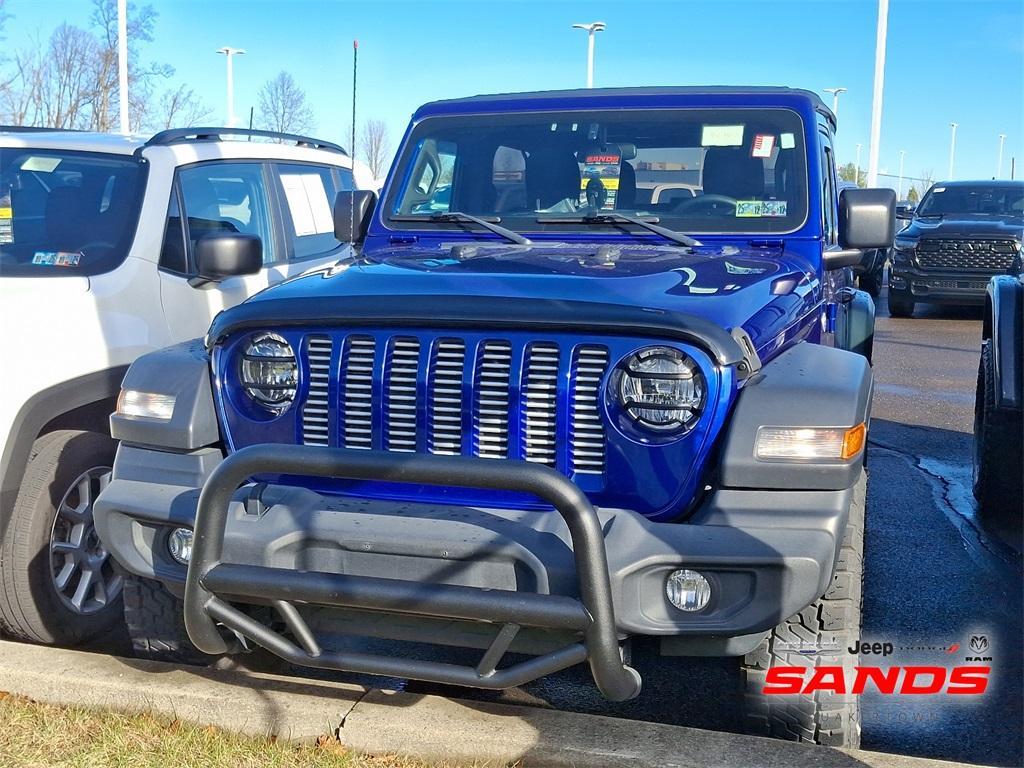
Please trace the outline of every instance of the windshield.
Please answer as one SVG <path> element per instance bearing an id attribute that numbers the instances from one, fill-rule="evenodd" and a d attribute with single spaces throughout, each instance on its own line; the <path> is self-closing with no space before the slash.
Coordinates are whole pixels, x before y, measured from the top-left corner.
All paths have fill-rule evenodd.
<path id="1" fill-rule="evenodd" d="M 1024 183 L 1017 185 L 977 185 L 933 186 L 917 209 L 917 216 L 932 216 L 966 214 L 983 214 L 1021 217 L 1024 213 Z"/>
<path id="2" fill-rule="evenodd" d="M 141 162 L 130 156 L 40 149 L 0 148 L 0 275 L 10 277 L 46 277 L 99 274 L 114 268 L 124 259 L 134 234 L 144 180 Z"/>
<path id="3" fill-rule="evenodd" d="M 428 118 L 416 126 L 396 169 L 400 183 L 391 192 L 385 210 L 389 225 L 399 229 L 423 227 L 435 213 L 459 212 L 500 221 L 502 226 L 516 231 L 621 230 L 622 222 L 611 216 L 595 218 L 594 214 L 617 212 L 658 222 L 663 227 L 686 233 L 757 233 L 793 231 L 803 224 L 807 210 L 807 172 L 801 121 L 796 113 L 785 109 L 729 110 L 674 109 L 653 111 L 613 110 L 585 112 L 505 114 Z M 429 226 L 460 227 L 435 216 Z"/>

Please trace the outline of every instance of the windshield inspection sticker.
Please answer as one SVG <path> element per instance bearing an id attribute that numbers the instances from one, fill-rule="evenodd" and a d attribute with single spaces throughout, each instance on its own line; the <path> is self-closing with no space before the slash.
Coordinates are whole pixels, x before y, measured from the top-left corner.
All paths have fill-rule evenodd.
<path id="1" fill-rule="evenodd" d="M 38 251 L 33 254 L 32 264 L 44 266 L 71 267 L 78 266 L 82 256 L 81 252 L 66 252 Z"/>
<path id="2" fill-rule="evenodd" d="M 751 149 L 751 156 L 754 158 L 770 158 L 774 147 L 775 139 L 774 135 L 758 134 L 754 137 Z"/>
<path id="3" fill-rule="evenodd" d="M 785 217 L 787 214 L 787 201 L 781 200 L 779 201 L 737 201 L 736 206 L 736 217 Z"/>
<path id="4" fill-rule="evenodd" d="M 5 205 L 5 200 L 0 200 L 0 245 L 6 244 L 10 244 L 14 242 L 13 227 L 13 211 L 10 205 Z"/>

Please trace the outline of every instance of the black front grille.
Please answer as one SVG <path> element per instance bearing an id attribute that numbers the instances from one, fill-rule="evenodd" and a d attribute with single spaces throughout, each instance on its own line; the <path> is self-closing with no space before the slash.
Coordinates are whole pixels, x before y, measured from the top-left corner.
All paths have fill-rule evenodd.
<path id="1" fill-rule="evenodd" d="M 921 238 L 917 248 L 917 260 L 920 267 L 926 269 L 996 273 L 1009 271 L 1015 261 L 1019 247 L 1014 240 L 962 240 L 934 238 L 930 239 Z"/>

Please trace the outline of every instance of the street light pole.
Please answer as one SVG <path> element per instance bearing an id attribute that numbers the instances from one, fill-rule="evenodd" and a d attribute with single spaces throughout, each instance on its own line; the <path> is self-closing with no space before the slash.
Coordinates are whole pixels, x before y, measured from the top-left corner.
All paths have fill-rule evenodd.
<path id="1" fill-rule="evenodd" d="M 572 28 L 587 30 L 588 34 L 587 71 L 587 88 L 593 88 L 594 58 L 595 32 L 605 31 L 606 25 L 604 22 L 594 22 L 590 23 L 583 23 L 573 24 Z"/>
<path id="2" fill-rule="evenodd" d="M 838 118 L 838 113 L 839 95 L 847 91 L 847 88 L 843 87 L 838 87 L 834 88 L 827 88 L 823 89 L 824 92 L 833 94 L 832 109 L 833 114 Z"/>
<path id="3" fill-rule="evenodd" d="M 231 128 L 236 126 L 236 121 L 234 109 L 233 68 L 232 56 L 246 54 L 245 50 L 226 46 L 217 50 L 217 53 L 222 54 L 226 56 L 226 106 L 227 112 L 226 119 L 227 127 Z"/>
<path id="4" fill-rule="evenodd" d="M 878 15 L 876 37 L 875 64 L 869 154 L 869 166 L 867 184 L 868 188 L 877 186 L 883 96 L 888 7 L 888 0 L 878 0 Z"/>
<path id="5" fill-rule="evenodd" d="M 128 134 L 130 130 L 128 105 L 129 107 L 128 92 L 128 59 L 127 36 L 127 0 L 118 0 L 117 4 L 118 22 L 118 71 L 119 93 L 119 128 L 121 134 Z"/>
<path id="6" fill-rule="evenodd" d="M 996 180 L 1001 179 L 1001 174 L 1003 155 L 1004 142 L 1007 134 L 998 133 L 999 142 L 998 159 L 997 163 Z"/>
<path id="7" fill-rule="evenodd" d="M 855 176 L 854 183 L 859 184 L 859 174 L 860 172 L 859 167 L 861 155 L 862 143 L 856 143 L 855 168 Z"/>
<path id="8" fill-rule="evenodd" d="M 950 149 L 949 160 L 949 166 L 947 180 L 952 182 L 954 179 L 954 162 L 955 154 L 956 132 L 958 125 L 955 121 L 950 123 L 951 131 Z"/>
<path id="9" fill-rule="evenodd" d="M 898 184 L 897 199 L 902 199 L 902 189 L 904 177 L 904 162 L 905 150 L 899 150 L 899 175 Z"/>

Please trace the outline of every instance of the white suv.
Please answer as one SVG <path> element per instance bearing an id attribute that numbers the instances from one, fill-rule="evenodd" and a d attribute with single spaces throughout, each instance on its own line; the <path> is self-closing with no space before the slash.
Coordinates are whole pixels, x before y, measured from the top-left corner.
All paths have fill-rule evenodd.
<path id="1" fill-rule="evenodd" d="M 204 334 L 217 312 L 289 277 L 331 264 L 346 255 L 349 245 L 335 239 L 331 209 L 338 190 L 372 187 L 372 175 L 335 145 L 304 137 L 266 132 L 210 128 L 163 131 L 149 139 L 79 132 L 0 128 L 0 320 L 4 338 L 0 389 L 0 629 L 16 637 L 42 643 L 76 644 L 112 629 L 122 619 L 121 576 L 94 533 L 91 506 L 112 465 L 116 446 L 108 433 L 108 423 L 126 367 L 139 355 Z"/>

